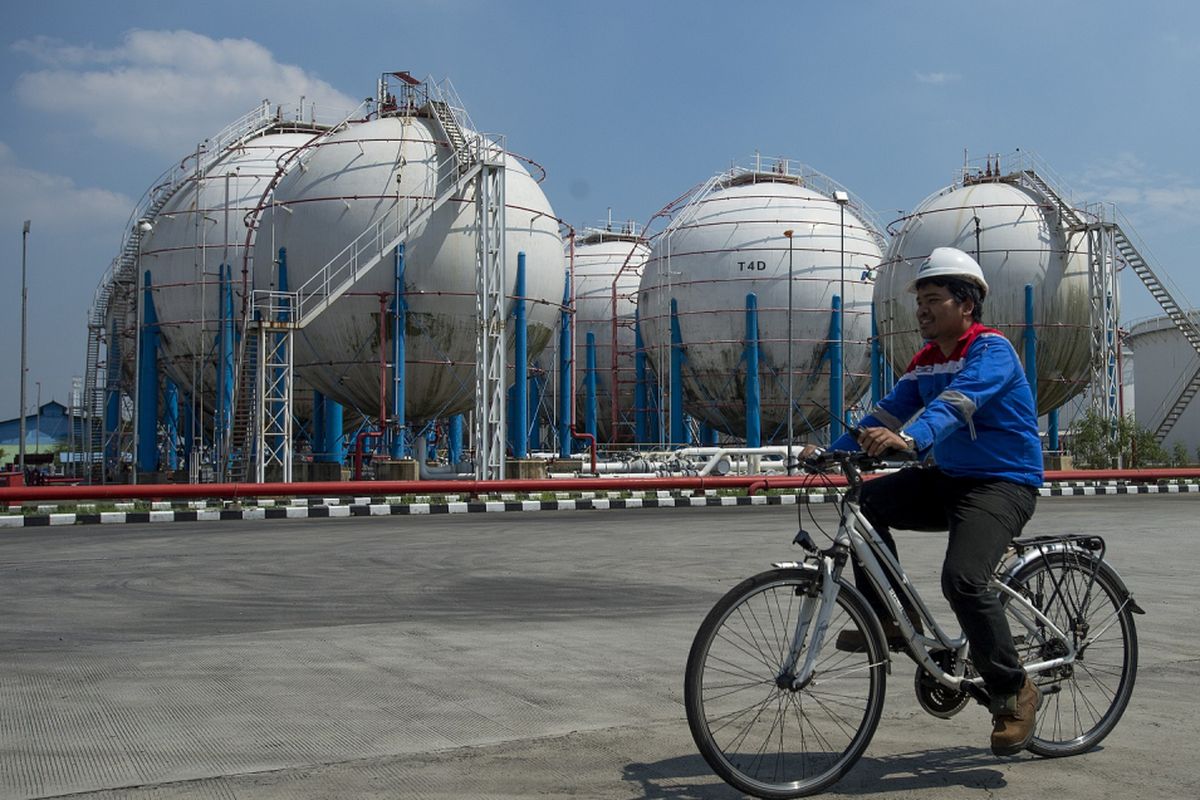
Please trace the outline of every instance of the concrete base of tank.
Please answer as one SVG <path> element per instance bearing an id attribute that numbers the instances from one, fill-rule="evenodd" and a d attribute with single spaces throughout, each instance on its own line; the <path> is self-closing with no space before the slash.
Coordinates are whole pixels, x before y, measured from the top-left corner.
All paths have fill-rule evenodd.
<path id="1" fill-rule="evenodd" d="M 1044 453 L 1044 470 L 1069 470 L 1073 469 L 1073 461 L 1070 454 L 1062 453 Z"/>
<path id="2" fill-rule="evenodd" d="M 506 463 L 506 478 L 523 480 L 534 479 L 543 479 L 547 477 L 547 462 L 540 459 L 509 459 Z"/>
<path id="3" fill-rule="evenodd" d="M 340 481 L 344 479 L 341 463 L 314 462 L 293 462 L 293 482 L 329 482 Z M 266 476 L 268 481 L 279 479 L 279 467 L 268 467 Z"/>
<path id="4" fill-rule="evenodd" d="M 404 459 L 393 461 L 374 461 L 376 480 L 403 481 L 415 480 L 419 478 L 417 461 L 412 459 Z"/>

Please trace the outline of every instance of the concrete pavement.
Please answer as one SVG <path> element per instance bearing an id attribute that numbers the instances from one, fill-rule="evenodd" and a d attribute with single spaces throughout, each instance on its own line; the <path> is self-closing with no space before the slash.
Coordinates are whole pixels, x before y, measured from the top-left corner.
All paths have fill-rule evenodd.
<path id="1" fill-rule="evenodd" d="M 691 742 L 682 710 L 682 669 L 693 633 L 715 598 L 742 578 L 788 556 L 798 508 L 777 506 L 288 521 L 284 520 L 16 530 L 0 533 L 0 798 L 132 798 L 724 798 L 740 796 L 713 777 Z M 1195 686 L 1200 674 L 1196 537 L 1200 530 L 1200 496 L 1043 498 L 1027 534 L 1083 530 L 1106 536 L 1111 559 L 1149 614 L 1138 618 L 1142 662 L 1131 708 L 1101 749 L 1071 759 L 994 758 L 987 749 L 989 716 L 974 704 L 948 722 L 925 715 L 913 698 L 911 662 L 899 656 L 889 680 L 885 716 L 865 757 L 827 796 L 954 798 L 982 796 L 1089 798 L 1194 797 L 1200 794 L 1200 768 L 1191 748 L 1200 708 Z M 944 534 L 903 534 L 899 539 L 905 566 L 929 599 L 935 597 Z M 831 507 L 810 508 L 822 527 L 834 526 Z"/>

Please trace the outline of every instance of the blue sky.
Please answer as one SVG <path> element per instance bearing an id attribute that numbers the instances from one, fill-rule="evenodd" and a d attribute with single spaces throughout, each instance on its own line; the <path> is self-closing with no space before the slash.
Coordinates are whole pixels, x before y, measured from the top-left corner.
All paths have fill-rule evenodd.
<path id="1" fill-rule="evenodd" d="M 558 216 L 577 226 L 613 217 L 644 221 L 669 201 L 732 162 L 747 163 L 756 152 L 803 161 L 848 186 L 888 222 L 951 180 L 964 155 L 1034 151 L 1083 199 L 1114 201 L 1149 247 L 1153 262 L 1193 304 L 1200 303 L 1200 271 L 1194 262 L 1200 202 L 1200 4 L 1185 2 L 745 2 L 510 2 L 474 0 L 363 2 L 73 2 L 9 3 L 0 32 L 0 261 L 5 287 L 0 416 L 17 414 L 21 222 L 32 219 L 29 247 L 29 404 L 40 380 L 43 400 L 66 398 L 71 376 L 83 373 L 87 312 L 97 282 L 116 251 L 129 210 L 165 167 L 263 99 L 294 104 L 302 94 L 327 109 L 371 96 L 379 72 L 401 69 L 452 81 L 479 129 L 506 135 L 509 147 L 546 167 L 545 191 Z M 1123 320 L 1158 312 L 1147 292 L 1124 277 Z"/>

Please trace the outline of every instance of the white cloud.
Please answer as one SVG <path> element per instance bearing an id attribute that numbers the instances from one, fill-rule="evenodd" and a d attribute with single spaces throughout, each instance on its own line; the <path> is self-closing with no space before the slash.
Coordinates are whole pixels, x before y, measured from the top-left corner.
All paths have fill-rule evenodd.
<path id="1" fill-rule="evenodd" d="M 1078 187 L 1081 194 L 1094 200 L 1115 203 L 1125 213 L 1135 220 L 1151 221 L 1153 217 L 1194 224 L 1195 210 L 1200 203 L 1200 185 L 1191 175 L 1159 171 L 1132 152 L 1119 152 L 1102 163 L 1092 165 L 1085 169 Z"/>
<path id="2" fill-rule="evenodd" d="M 24 104 L 51 114 L 70 114 L 98 137 L 127 143 L 173 157 L 191 150 L 197 142 L 214 134 L 267 98 L 277 105 L 295 106 L 302 96 L 316 105 L 318 118 L 346 114 L 359 103 L 297 66 L 277 62 L 268 49 L 249 39 L 214 39 L 187 30 L 167 31 L 134 30 L 126 34 L 121 44 L 111 49 L 72 45 L 46 36 L 16 42 L 11 49 L 39 61 L 44 67 L 18 76 L 15 92 Z"/>
<path id="3" fill-rule="evenodd" d="M 0 220 L 31 219 L 42 232 L 52 231 L 73 237 L 96 235 L 102 232 L 110 239 L 115 254 L 119 235 L 135 201 L 125 195 L 98 188 L 78 187 L 71 178 L 38 171 L 20 165 L 10 147 L 0 140 L 0 184 L 5 188 L 0 194 Z"/>
<path id="4" fill-rule="evenodd" d="M 935 85 L 940 85 L 957 81 L 961 78 L 957 73 L 940 72 L 914 72 L 916 80 L 920 83 Z"/>

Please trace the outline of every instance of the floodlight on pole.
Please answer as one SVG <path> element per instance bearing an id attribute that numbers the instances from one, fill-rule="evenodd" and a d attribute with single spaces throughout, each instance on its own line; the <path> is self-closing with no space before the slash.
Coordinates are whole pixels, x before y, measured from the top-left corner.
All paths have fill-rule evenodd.
<path id="1" fill-rule="evenodd" d="M 787 333 L 787 431 L 788 450 L 785 461 L 788 476 L 793 473 L 792 450 L 794 441 L 793 418 L 794 399 L 793 394 L 793 254 L 793 238 L 794 230 L 788 228 L 783 234 L 788 240 L 788 287 L 787 296 L 788 300 Z"/>
<path id="2" fill-rule="evenodd" d="M 25 469 L 26 403 L 26 368 L 27 304 L 26 263 L 27 241 L 31 224 L 31 220 L 25 220 L 23 224 L 22 238 L 21 285 L 21 325 L 19 399 L 20 408 L 19 415 L 19 468 L 23 474 Z"/>
<path id="3" fill-rule="evenodd" d="M 833 194 L 840 210 L 839 232 L 840 236 L 839 287 L 842 320 L 839 326 L 839 348 L 840 358 L 839 371 L 839 395 L 837 399 L 837 410 L 842 427 L 846 426 L 845 399 L 845 368 L 846 356 L 844 344 L 844 333 L 847 321 L 846 312 L 848 305 L 845 293 L 845 209 L 850 199 L 848 192 L 841 190 L 835 190 Z"/>

